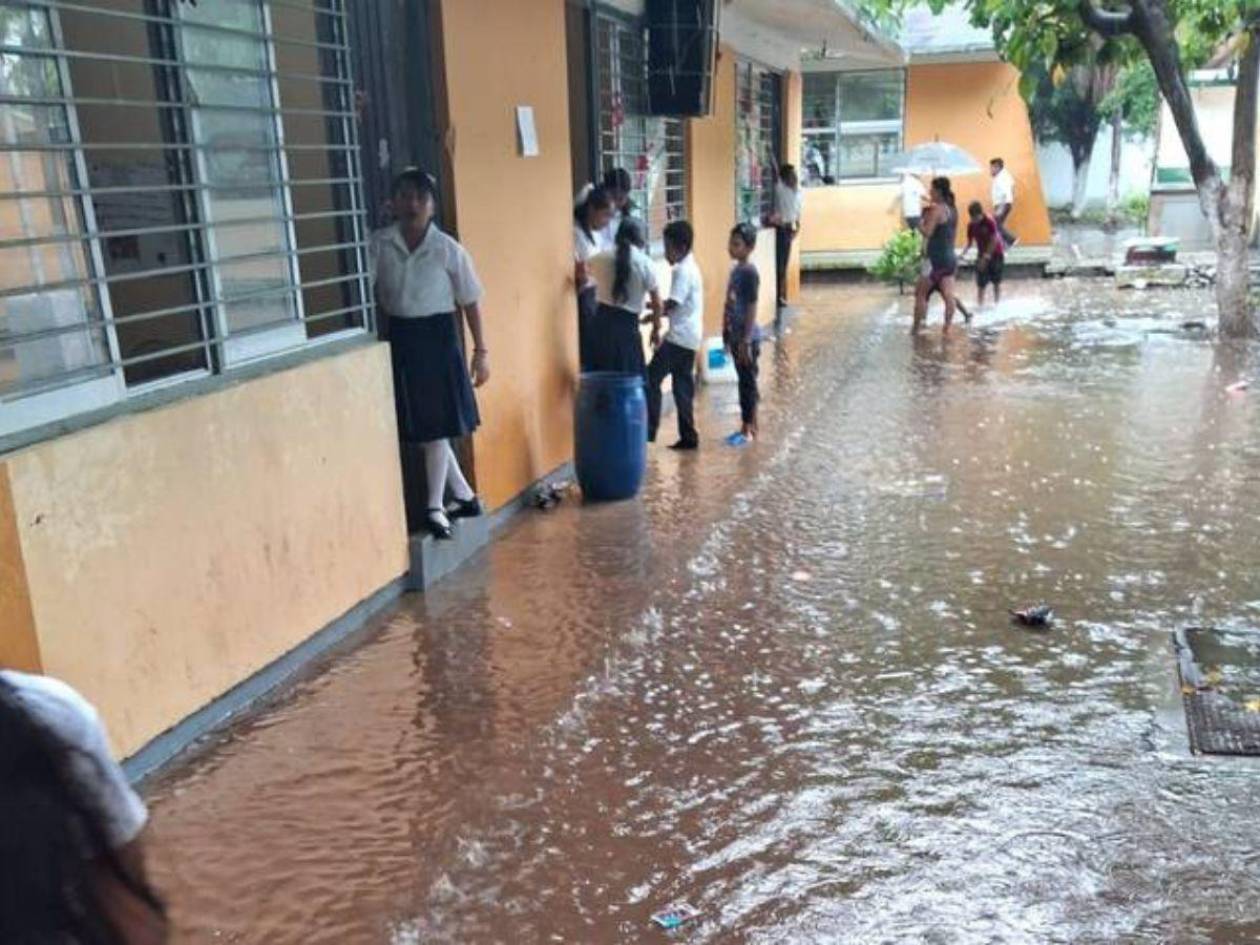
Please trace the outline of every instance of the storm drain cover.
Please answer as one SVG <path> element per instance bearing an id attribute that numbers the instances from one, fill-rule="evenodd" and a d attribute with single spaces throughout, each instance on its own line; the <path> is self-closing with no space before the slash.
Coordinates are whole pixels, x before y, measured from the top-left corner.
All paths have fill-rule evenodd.
<path id="1" fill-rule="evenodd" d="M 1196 753 L 1211 754 L 1260 756 L 1260 635 L 1207 628 L 1190 628 L 1173 633 L 1191 749 Z"/>

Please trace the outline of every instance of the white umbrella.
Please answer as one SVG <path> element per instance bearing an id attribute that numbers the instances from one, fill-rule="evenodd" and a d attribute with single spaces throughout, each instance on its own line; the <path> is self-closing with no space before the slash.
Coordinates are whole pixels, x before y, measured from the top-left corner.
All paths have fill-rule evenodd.
<path id="1" fill-rule="evenodd" d="M 982 168 L 978 161 L 962 148 L 955 145 L 937 140 L 910 148 L 893 158 L 886 166 L 890 171 L 917 174 L 945 176 L 961 176 L 982 173 Z"/>

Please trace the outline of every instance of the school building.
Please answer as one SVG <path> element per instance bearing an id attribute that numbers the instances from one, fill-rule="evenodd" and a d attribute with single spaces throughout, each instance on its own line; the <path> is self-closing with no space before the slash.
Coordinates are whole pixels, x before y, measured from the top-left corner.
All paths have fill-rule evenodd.
<path id="1" fill-rule="evenodd" d="M 384 223 L 390 177 L 416 163 L 438 174 L 443 225 L 469 248 L 481 274 L 493 381 L 479 393 L 484 425 L 463 447 L 465 462 L 499 522 L 533 484 L 570 461 L 577 370 L 571 205 L 577 186 L 607 167 L 627 167 L 654 244 L 667 221 L 686 216 L 696 227 L 710 332 L 720 325 L 728 229 L 769 209 L 773 159 L 801 164 L 802 144 L 822 153 L 832 181 L 808 190 L 802 247 L 807 254 L 876 244 L 887 230 L 882 155 L 935 134 L 985 153 L 1006 153 L 1031 199 L 1031 142 L 1009 68 L 991 60 L 920 62 L 835 0 L 721 0 L 711 113 L 692 120 L 648 115 L 643 0 L 76 0 L 30 0 L 4 8 L 0 87 L 0 664 L 63 677 L 100 707 L 120 753 L 146 768 L 228 714 L 397 596 L 434 548 L 409 536 L 406 510 L 416 486 L 402 475 L 387 347 L 377 341 L 365 250 L 368 231 Z M 873 103 L 871 117 L 846 111 L 852 88 Z M 773 238 L 767 230 L 756 262 L 773 274 Z M 1014 219 L 1034 239 L 1032 199 Z"/>

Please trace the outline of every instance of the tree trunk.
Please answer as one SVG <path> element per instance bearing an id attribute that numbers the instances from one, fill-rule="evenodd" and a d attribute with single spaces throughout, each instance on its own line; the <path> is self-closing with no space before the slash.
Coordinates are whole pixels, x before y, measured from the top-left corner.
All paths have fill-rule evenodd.
<path id="1" fill-rule="evenodd" d="M 1120 187 L 1123 150 L 1123 116 L 1121 110 L 1117 108 L 1111 118 L 1111 158 L 1107 199 L 1107 224 L 1114 229 L 1119 223 Z"/>
<path id="2" fill-rule="evenodd" d="M 1221 196 L 1220 225 L 1217 235 L 1218 256 L 1217 291 L 1220 333 L 1224 336 L 1242 338 L 1260 337 L 1249 298 L 1250 246 L 1254 223 L 1256 158 L 1257 102 L 1260 79 L 1260 31 L 1252 27 L 1238 45 L 1241 52 L 1235 95 L 1230 179 Z"/>
<path id="3" fill-rule="evenodd" d="M 1091 158 L 1087 156 L 1078 163 L 1074 162 L 1073 195 L 1071 211 L 1071 219 L 1075 221 L 1081 219 L 1085 212 L 1088 198 L 1088 187 Z"/>

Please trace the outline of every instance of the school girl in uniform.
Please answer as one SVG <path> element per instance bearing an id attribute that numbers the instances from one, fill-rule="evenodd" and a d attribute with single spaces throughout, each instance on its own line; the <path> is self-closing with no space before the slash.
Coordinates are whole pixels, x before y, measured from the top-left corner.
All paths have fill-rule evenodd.
<path id="1" fill-rule="evenodd" d="M 617 235 L 615 251 L 599 253 L 587 264 L 596 284 L 598 306 L 591 330 L 591 370 L 643 374 L 646 368 L 639 327 L 646 300 L 650 313 L 653 347 L 659 342 L 662 305 L 658 283 L 653 263 L 645 250 L 646 243 L 642 224 L 633 218 L 622 219 Z"/>
<path id="2" fill-rule="evenodd" d="M 582 371 L 589 370 L 591 323 L 596 317 L 598 306 L 596 285 L 588 270 L 589 260 L 601 251 L 600 240 L 602 231 L 606 228 L 613 215 L 613 204 L 603 186 L 588 186 L 574 208 L 575 284 L 577 288 L 579 349 L 579 361 Z"/>
<path id="3" fill-rule="evenodd" d="M 605 172 L 601 185 L 612 204 L 612 214 L 601 231 L 599 242 L 601 250 L 614 250 L 616 246 L 616 239 L 622 220 L 633 216 L 636 208 L 631 198 L 632 182 L 631 176 L 625 168 L 617 167 Z"/>
<path id="4" fill-rule="evenodd" d="M 463 475 L 449 441 L 473 433 L 480 420 L 472 387 L 485 385 L 490 375 L 479 302 L 483 293 L 469 254 L 457 241 L 440 230 L 434 221 L 436 189 L 434 179 L 420 170 L 408 169 L 396 178 L 391 195 L 397 223 L 374 234 L 372 244 L 375 289 L 391 348 L 399 430 L 402 441 L 422 448 L 428 486 L 427 529 L 438 539 L 452 538 L 451 519 L 481 516 L 484 507 Z M 474 344 L 470 371 L 465 365 L 460 343 L 460 316 L 461 310 Z M 449 513 L 444 501 L 448 489 L 455 502 Z"/>

